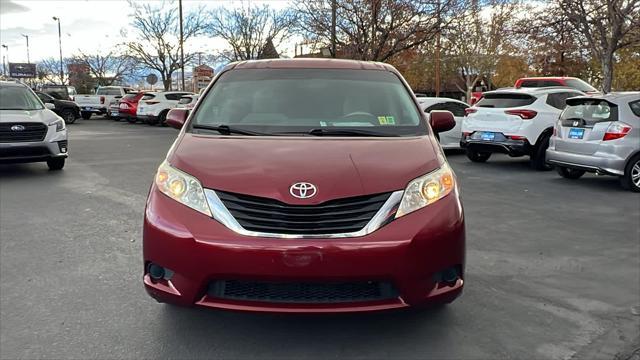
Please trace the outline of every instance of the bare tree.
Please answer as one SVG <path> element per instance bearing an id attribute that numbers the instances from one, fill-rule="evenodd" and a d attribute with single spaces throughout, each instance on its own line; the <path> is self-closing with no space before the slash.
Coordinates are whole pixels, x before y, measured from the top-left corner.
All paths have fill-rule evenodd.
<path id="1" fill-rule="evenodd" d="M 113 84 L 136 72 L 138 67 L 138 63 L 135 58 L 127 55 L 118 53 L 114 48 L 106 53 L 102 53 L 98 52 L 93 54 L 87 54 L 82 52 L 74 58 L 74 62 L 82 63 L 87 65 L 90 73 L 99 86 L 108 86 Z"/>
<path id="2" fill-rule="evenodd" d="M 492 0 L 482 8 L 477 0 L 473 0 L 470 9 L 465 12 L 462 17 L 455 19 L 444 34 L 443 46 L 445 53 L 445 65 L 455 67 L 461 84 L 456 84 L 459 90 L 466 94 L 467 102 L 471 97 L 471 93 L 476 83 L 482 79 L 490 79 L 496 68 L 501 55 L 507 52 L 509 45 L 509 37 L 513 19 L 518 5 L 514 3 L 497 0 Z"/>
<path id="3" fill-rule="evenodd" d="M 136 40 L 124 44 L 132 56 L 146 67 L 157 71 L 160 75 L 165 90 L 170 90 L 172 73 L 181 68 L 180 57 L 180 41 L 179 20 L 177 12 L 177 6 L 167 6 L 164 2 L 158 7 L 147 4 L 141 5 L 130 0 L 130 5 L 134 10 L 132 26 L 136 32 Z M 186 15 L 184 19 L 183 38 L 185 43 L 190 39 L 204 32 L 204 19 L 202 8 Z M 184 58 L 185 63 L 191 62 L 197 54 L 185 51 Z"/>
<path id="4" fill-rule="evenodd" d="M 363 60 L 386 61 L 398 54 L 433 40 L 439 30 L 447 26 L 464 6 L 465 2 L 460 0 L 336 0 L 336 41 L 338 56 Z M 309 40 L 325 47 L 331 42 L 331 0 L 304 1 L 298 0 L 296 7 L 302 17 L 300 24 L 301 31 Z"/>
<path id="5" fill-rule="evenodd" d="M 60 79 L 60 59 L 52 57 L 50 58 L 46 58 L 42 60 L 36 64 L 37 73 L 37 77 L 40 82 L 45 83 L 56 84 L 54 83 L 64 84 L 67 82 L 68 78 Z M 64 58 L 62 66 L 65 70 L 72 59 Z"/>
<path id="6" fill-rule="evenodd" d="M 229 45 L 231 49 L 220 54 L 232 61 L 263 58 L 271 53 L 286 40 L 291 36 L 291 30 L 296 21 L 296 14 L 290 9 L 276 10 L 265 4 L 261 6 L 253 6 L 242 2 L 240 7 L 230 7 L 221 6 L 213 10 L 210 14 L 210 19 L 207 25 L 207 31 L 211 36 L 223 38 Z"/>
<path id="7" fill-rule="evenodd" d="M 575 30 L 585 38 L 586 42 L 594 57 L 601 63 L 603 75 L 602 91 L 607 92 L 611 91 L 614 68 L 614 56 L 617 50 L 640 44 L 640 0 L 556 0 L 559 7 Z"/>

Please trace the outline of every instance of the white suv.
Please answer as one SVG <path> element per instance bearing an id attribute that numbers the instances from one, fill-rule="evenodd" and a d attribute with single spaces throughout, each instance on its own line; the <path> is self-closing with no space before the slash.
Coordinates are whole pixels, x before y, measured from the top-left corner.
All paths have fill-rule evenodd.
<path id="1" fill-rule="evenodd" d="M 556 122 L 560 114 L 566 105 L 565 99 L 585 94 L 574 89 L 563 87 L 554 88 L 531 88 L 496 90 L 484 93 L 482 98 L 471 108 L 466 109 L 466 116 L 463 121 L 461 147 L 465 148 L 469 159 L 475 162 L 486 162 L 493 152 L 504 153 L 514 157 L 527 155 L 531 157 L 531 167 L 537 170 L 547 170 L 551 168 L 545 161 L 545 153 Z"/>
<path id="2" fill-rule="evenodd" d="M 137 109 L 136 117 L 140 120 L 150 125 L 156 125 L 154 124 L 164 125 L 168 111 L 178 105 L 180 98 L 186 95 L 192 95 L 194 94 L 189 92 L 167 91 L 169 92 L 147 93 L 140 99 Z"/>
<path id="3" fill-rule="evenodd" d="M 44 104 L 31 89 L 20 83 L 0 81 L 0 163 L 47 162 L 48 167 L 52 170 L 59 170 L 63 168 L 68 154 L 68 146 L 67 131 L 64 120 L 50 110 L 55 106 L 48 103 Z"/>

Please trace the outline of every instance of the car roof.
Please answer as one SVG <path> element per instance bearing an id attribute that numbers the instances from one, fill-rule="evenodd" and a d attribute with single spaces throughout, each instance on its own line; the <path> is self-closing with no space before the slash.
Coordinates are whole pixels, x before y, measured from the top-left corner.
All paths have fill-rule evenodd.
<path id="1" fill-rule="evenodd" d="M 464 102 L 460 100 L 451 98 L 443 97 L 417 97 L 417 100 L 420 105 L 431 105 L 439 103 L 449 102 L 453 102 L 466 105 L 469 105 Z"/>
<path id="2" fill-rule="evenodd" d="M 194 94 L 188 91 L 162 91 L 164 92 L 159 92 L 154 94 L 181 94 L 190 95 L 194 95 Z"/>
<path id="3" fill-rule="evenodd" d="M 398 71 L 391 65 L 379 62 L 340 59 L 320 58 L 295 58 L 293 59 L 277 59 L 251 60 L 243 61 L 230 64 L 228 69 L 255 69 L 278 68 L 276 69 L 290 68 L 340 69 L 347 69 L 376 70 L 396 72 Z"/>
<path id="4" fill-rule="evenodd" d="M 0 81 L 0 86 L 7 86 L 18 87 L 20 86 L 27 87 L 27 86 L 19 82 L 15 81 L 6 81 L 2 80 L 4 81 Z"/>
<path id="5" fill-rule="evenodd" d="M 546 77 L 526 77 L 518 79 L 519 80 L 521 81 L 526 80 L 559 80 L 576 79 L 580 79 L 575 77 L 554 76 L 548 76 Z"/>
<path id="6" fill-rule="evenodd" d="M 502 89 L 485 92 L 483 95 L 489 94 L 514 93 L 526 94 L 534 96 L 539 96 L 552 93 L 565 92 L 569 91 L 584 94 L 582 91 L 570 87 L 558 86 L 554 86 L 552 87 L 546 87 L 524 88 L 516 88 Z"/>
<path id="7" fill-rule="evenodd" d="M 574 97 L 575 98 L 601 99 L 613 102 L 618 101 L 623 101 L 630 100 L 628 101 L 636 100 L 640 100 L 640 91 L 628 91 L 624 92 L 614 92 L 603 94 L 591 94 L 582 96 Z"/>

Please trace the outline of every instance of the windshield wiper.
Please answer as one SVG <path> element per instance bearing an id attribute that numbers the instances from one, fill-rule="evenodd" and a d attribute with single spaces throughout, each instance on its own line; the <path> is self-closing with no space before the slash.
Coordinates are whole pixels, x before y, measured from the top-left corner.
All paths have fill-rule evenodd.
<path id="1" fill-rule="evenodd" d="M 372 131 L 356 129 L 347 129 L 325 128 L 315 128 L 308 131 L 307 134 L 315 136 L 361 136 L 384 137 L 396 137 L 400 135 L 383 133 Z"/>
<path id="2" fill-rule="evenodd" d="M 237 134 L 253 136 L 270 135 L 268 134 L 262 133 L 246 130 L 244 130 L 228 126 L 229 125 L 220 125 L 216 126 L 196 124 L 191 127 L 194 129 L 198 129 L 216 131 L 223 135 Z"/>

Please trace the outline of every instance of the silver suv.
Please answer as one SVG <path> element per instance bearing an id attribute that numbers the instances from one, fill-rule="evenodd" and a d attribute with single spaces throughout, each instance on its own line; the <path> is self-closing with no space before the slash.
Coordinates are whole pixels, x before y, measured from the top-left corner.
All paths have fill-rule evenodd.
<path id="1" fill-rule="evenodd" d="M 578 179 L 586 172 L 619 176 L 623 187 L 640 193 L 640 92 L 621 92 L 603 95 L 574 97 L 567 100 L 567 106 L 562 113 L 555 127 L 546 156 L 547 162 L 554 165 L 561 176 L 571 179 Z"/>
<path id="2" fill-rule="evenodd" d="M 61 170 L 64 166 L 68 148 L 67 132 L 64 120 L 49 109 L 54 104 L 43 104 L 31 89 L 20 83 L 0 81 L 0 163 L 38 162 L 45 161 L 51 170 Z"/>

